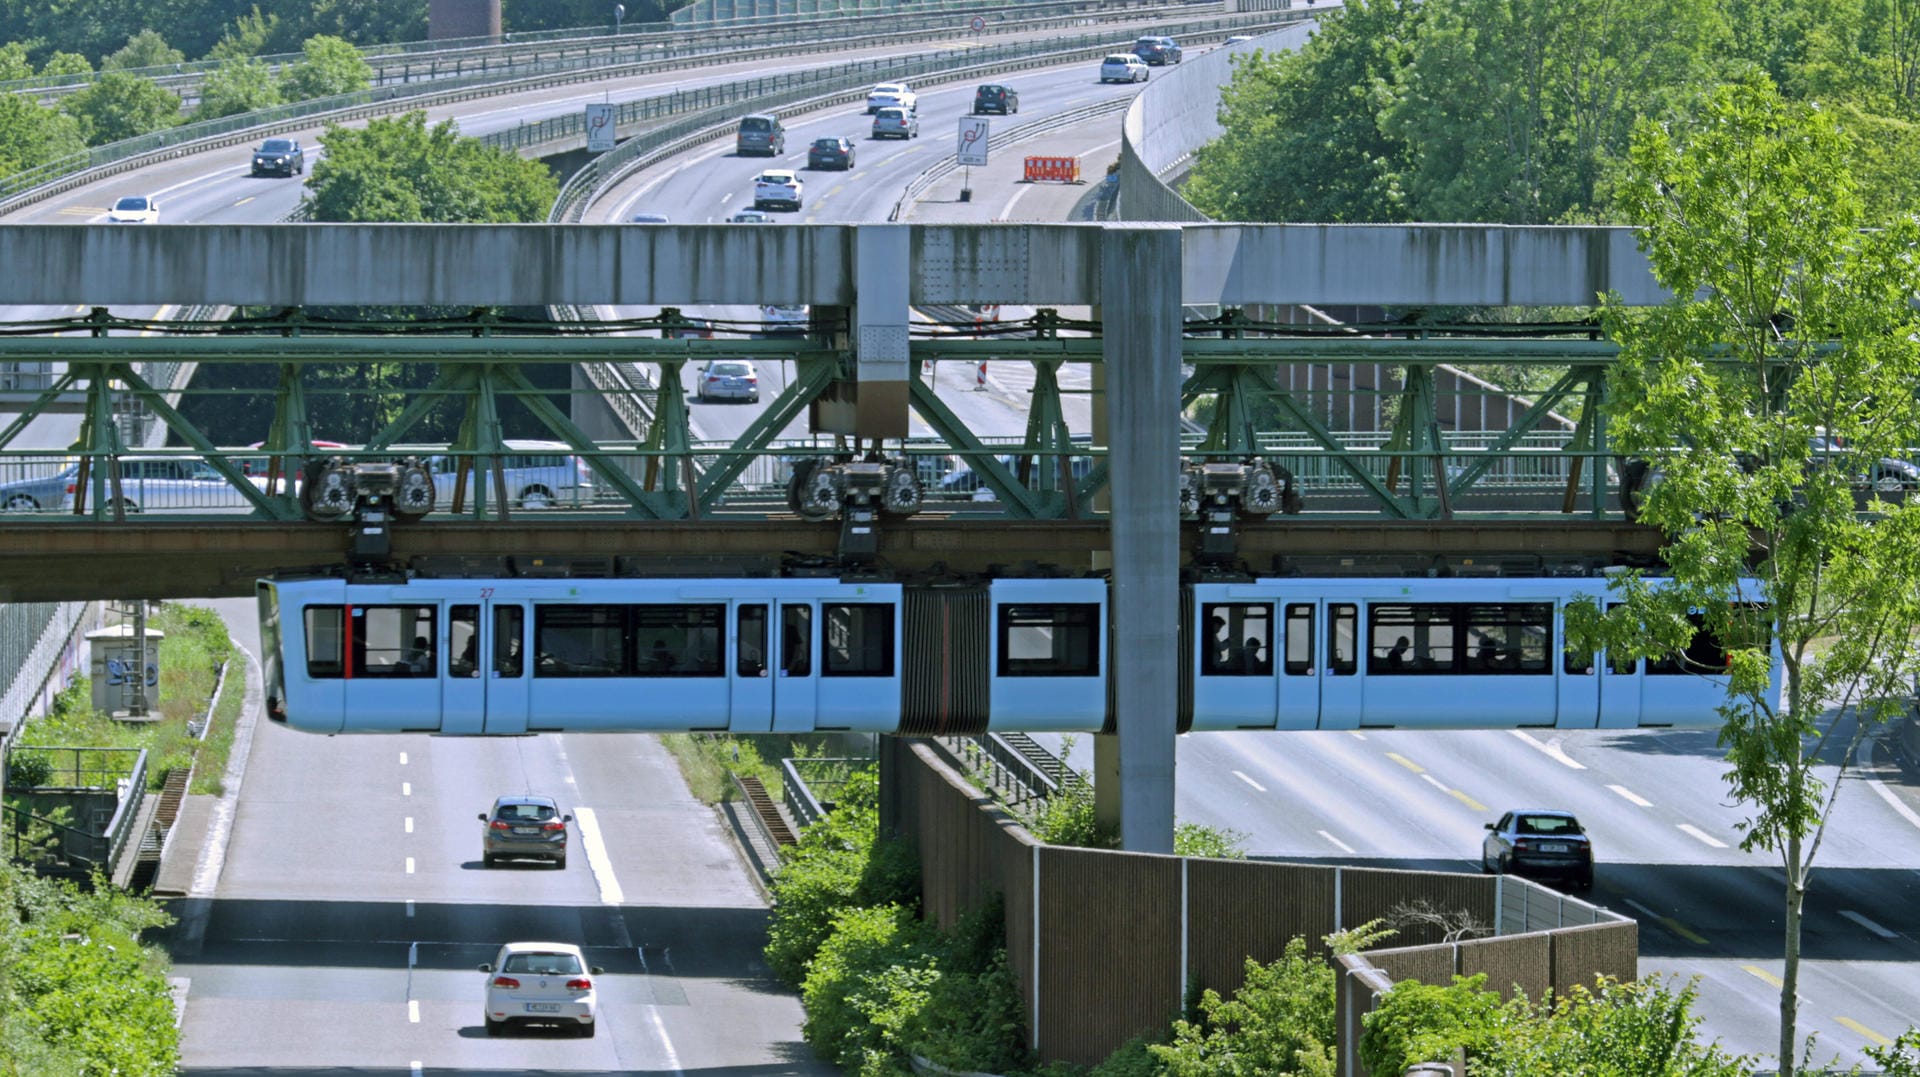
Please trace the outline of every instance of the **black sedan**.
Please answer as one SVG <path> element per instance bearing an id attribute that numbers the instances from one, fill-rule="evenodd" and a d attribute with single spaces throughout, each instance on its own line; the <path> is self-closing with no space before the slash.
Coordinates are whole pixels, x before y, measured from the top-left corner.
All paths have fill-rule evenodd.
<path id="1" fill-rule="evenodd" d="M 973 114 L 997 113 L 1005 115 L 1019 112 L 1019 99 L 1017 91 L 1010 87 L 998 84 L 985 84 L 977 87 L 972 109 Z"/>
<path id="2" fill-rule="evenodd" d="M 850 139 L 837 137 L 814 139 L 808 150 L 808 167 L 812 169 L 829 169 L 850 170 L 854 164 L 854 146 Z"/>
<path id="3" fill-rule="evenodd" d="M 1568 880 L 1579 889 L 1591 888 L 1594 875 L 1592 846 L 1589 838 L 1574 815 L 1565 811 L 1545 809 L 1509 811 L 1496 822 L 1485 824 L 1489 833 L 1483 841 L 1482 872 L 1511 873 Z"/>

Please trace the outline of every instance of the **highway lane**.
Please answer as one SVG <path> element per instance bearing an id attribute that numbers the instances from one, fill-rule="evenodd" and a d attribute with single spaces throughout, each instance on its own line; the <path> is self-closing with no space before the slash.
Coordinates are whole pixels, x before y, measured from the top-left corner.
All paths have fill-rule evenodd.
<path id="1" fill-rule="evenodd" d="M 176 975 L 189 980 L 183 1034 L 184 1074 L 206 1075 L 284 1067 L 305 1073 L 400 1072 L 694 1072 L 825 1075 L 798 1039 L 799 1001 L 772 982 L 759 958 L 766 914 L 761 897 L 715 815 L 690 796 L 656 738 L 551 736 L 488 740 L 410 736 L 319 738 L 260 722 L 209 913 L 175 932 Z M 480 1025 L 484 978 L 474 967 L 510 938 L 579 942 L 607 972 L 595 981 L 603 1006 L 600 1033 L 589 1041 L 533 1030 L 490 1039 Z M 526 863 L 482 868 L 477 815 L 500 793 L 551 792 L 576 816 L 565 870 Z M 216 602 L 240 643 L 258 653 L 250 601 Z"/>

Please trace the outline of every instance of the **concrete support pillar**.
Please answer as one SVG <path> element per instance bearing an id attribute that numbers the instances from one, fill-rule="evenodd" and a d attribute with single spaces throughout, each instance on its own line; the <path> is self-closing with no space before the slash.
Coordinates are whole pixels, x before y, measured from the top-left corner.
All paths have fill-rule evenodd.
<path id="1" fill-rule="evenodd" d="M 910 320 L 911 232 L 907 225 L 863 225 L 856 229 L 855 264 L 856 297 L 852 322 L 852 342 L 856 358 L 857 384 L 855 433 L 864 439 L 903 438 L 908 434 L 910 360 L 908 326 Z"/>
<path id="2" fill-rule="evenodd" d="M 1105 821 L 1117 824 L 1122 846 L 1129 851 L 1171 853 L 1173 843 L 1179 600 L 1178 474 L 1182 323 L 1182 246 L 1179 226 L 1133 225 L 1105 229 L 1101 255 L 1101 313 L 1111 487 L 1112 608 L 1109 622 L 1116 734 L 1096 738 L 1096 798 Z"/>
<path id="3" fill-rule="evenodd" d="M 432 40 L 488 37 L 499 39 L 502 33 L 501 0 L 429 0 L 428 23 L 428 38 Z"/>

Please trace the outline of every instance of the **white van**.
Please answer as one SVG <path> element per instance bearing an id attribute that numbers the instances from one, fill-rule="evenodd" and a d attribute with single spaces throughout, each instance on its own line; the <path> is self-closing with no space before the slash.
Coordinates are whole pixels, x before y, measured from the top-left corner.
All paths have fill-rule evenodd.
<path id="1" fill-rule="evenodd" d="M 583 507 L 592 503 L 596 493 L 591 467 L 564 442 L 508 439 L 504 444 L 508 451 L 499 458 L 511 508 L 526 510 Z M 460 458 L 442 453 L 431 456 L 436 511 L 450 511 Z M 490 468 L 482 475 L 480 458 L 472 456 L 467 477 L 463 508 L 472 508 L 477 477 L 486 479 L 489 504 L 497 499 Z"/>

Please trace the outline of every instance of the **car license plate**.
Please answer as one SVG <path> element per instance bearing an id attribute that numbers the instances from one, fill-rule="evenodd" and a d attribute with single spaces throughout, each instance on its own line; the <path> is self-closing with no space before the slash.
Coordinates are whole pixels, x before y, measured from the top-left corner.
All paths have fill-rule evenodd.
<path id="1" fill-rule="evenodd" d="M 526 1012 L 533 1013 L 558 1013 L 560 1009 L 559 1003 L 525 1003 Z"/>
<path id="2" fill-rule="evenodd" d="M 533 835 L 539 833 L 539 828 L 530 826 L 517 826 L 513 828 L 514 833 L 520 834 Z"/>
<path id="3" fill-rule="evenodd" d="M 1568 851 L 1568 846 L 1564 843 L 1543 843 L 1540 847 L 1542 852 L 1557 853 L 1564 853 Z"/>

